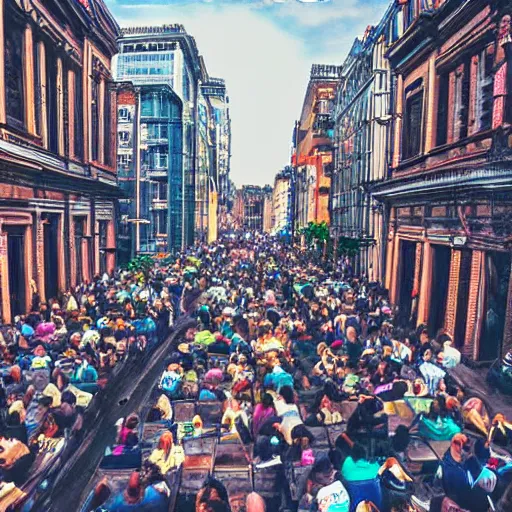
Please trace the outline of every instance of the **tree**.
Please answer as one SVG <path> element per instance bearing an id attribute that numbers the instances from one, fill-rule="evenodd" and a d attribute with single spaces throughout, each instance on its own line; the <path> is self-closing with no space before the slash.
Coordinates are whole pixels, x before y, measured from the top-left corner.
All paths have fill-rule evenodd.
<path id="1" fill-rule="evenodd" d="M 127 266 L 127 270 L 131 272 L 139 278 L 137 279 L 143 279 L 146 284 L 149 279 L 150 272 L 155 265 L 155 261 L 151 256 L 147 255 L 141 255 L 134 258 L 129 262 Z"/>
<path id="2" fill-rule="evenodd" d="M 329 228 L 325 221 L 320 223 L 310 222 L 307 227 L 303 228 L 301 232 L 305 237 L 307 244 L 316 246 L 317 249 L 319 245 L 323 245 L 329 241 L 330 237 Z"/>

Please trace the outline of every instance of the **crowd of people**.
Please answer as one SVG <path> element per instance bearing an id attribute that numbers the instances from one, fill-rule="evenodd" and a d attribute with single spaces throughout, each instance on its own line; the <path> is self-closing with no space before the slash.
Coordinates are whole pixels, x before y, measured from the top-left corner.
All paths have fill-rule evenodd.
<path id="1" fill-rule="evenodd" d="M 261 470 L 287 464 L 308 469 L 295 494 L 288 487 L 278 505 L 252 492 L 247 501 L 247 512 L 294 510 L 329 512 L 365 510 L 402 512 L 416 506 L 417 510 L 462 511 L 511 510 L 512 497 L 505 490 L 511 479 L 512 460 L 496 447 L 512 447 L 512 423 L 502 414 L 490 418 L 481 399 L 468 396 L 450 377 L 449 371 L 464 359 L 446 332 L 431 333 L 428 324 L 410 328 L 395 325 L 395 311 L 382 284 L 354 275 L 348 261 L 330 262 L 314 251 L 290 247 L 274 238 L 257 235 L 229 236 L 211 245 L 198 245 L 170 261 L 157 261 L 149 273 L 120 271 L 114 275 L 101 277 L 48 304 L 39 302 L 35 293 L 32 311 L 2 331 L 2 442 L 16 445 L 3 450 L 14 454 L 0 459 L 4 485 L 22 483 L 41 444 L 47 438 L 59 438 L 67 429 L 79 438 L 81 412 L 123 359 L 149 349 L 164 338 L 177 315 L 187 315 L 197 319 L 197 327 L 175 346 L 158 386 L 162 394 L 154 411 L 156 418 L 172 421 L 172 404 L 185 398 L 223 403 L 222 436 L 233 436 L 254 447 L 254 468 Z M 446 441 L 449 445 L 432 480 L 430 504 L 414 496 L 418 480 L 407 466 L 407 449 L 413 433 L 428 442 Z M 230 511 L 228 493 L 221 483 L 210 478 L 196 498 L 196 512 Z M 184 459 L 172 432 L 162 437 L 149 460 L 163 474 Z M 111 512 L 137 510 L 145 496 L 137 472 Z M 327 454 L 314 449 L 317 427 L 343 426 Z M 120 426 L 119 444 L 136 445 L 138 418 L 129 416 Z M 203 418 L 196 416 L 192 420 L 193 436 L 204 435 Z M 396 412 L 403 405 L 413 416 L 409 422 Z M 136 499 L 128 494 L 137 482 Z M 512 363 L 512 355 L 507 355 L 503 364 Z"/>

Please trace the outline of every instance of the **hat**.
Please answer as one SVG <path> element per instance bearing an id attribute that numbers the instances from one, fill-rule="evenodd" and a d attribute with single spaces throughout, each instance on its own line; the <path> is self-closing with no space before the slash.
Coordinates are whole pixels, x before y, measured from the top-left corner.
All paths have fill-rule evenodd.
<path id="1" fill-rule="evenodd" d="M 232 317 L 235 315 L 235 311 L 233 308 L 229 307 L 225 307 L 222 311 L 222 315 L 225 316 Z"/>
<path id="2" fill-rule="evenodd" d="M 34 330 L 30 325 L 26 324 L 24 324 L 21 329 L 21 334 L 25 337 L 30 337 L 34 335 Z"/>
<path id="3" fill-rule="evenodd" d="M 185 343 L 182 343 L 178 345 L 178 351 L 182 353 L 183 354 L 189 354 L 190 352 L 190 348 L 189 344 Z"/>
<path id="4" fill-rule="evenodd" d="M 331 345 L 331 349 L 334 351 L 342 348 L 343 346 L 343 341 L 341 340 L 335 340 Z"/>
<path id="5" fill-rule="evenodd" d="M 25 408 L 22 400 L 16 400 L 11 404 L 9 408 L 8 413 L 10 415 L 16 412 L 21 413 Z"/>

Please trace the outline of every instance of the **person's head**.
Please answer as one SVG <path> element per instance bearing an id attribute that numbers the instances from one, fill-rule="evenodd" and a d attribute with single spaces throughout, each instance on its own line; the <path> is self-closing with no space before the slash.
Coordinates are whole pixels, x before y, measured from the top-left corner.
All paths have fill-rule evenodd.
<path id="1" fill-rule="evenodd" d="M 61 393 L 61 403 L 66 403 L 70 405 L 71 406 L 75 406 L 77 401 L 76 396 L 71 391 L 67 390 Z"/>
<path id="2" fill-rule="evenodd" d="M 363 460 L 367 458 L 367 454 L 366 449 L 363 445 L 357 442 L 353 445 L 353 446 L 351 450 L 351 456 L 354 461 Z"/>
<path id="3" fill-rule="evenodd" d="M 266 512 L 266 507 L 264 499 L 258 494 L 253 492 L 247 496 L 246 501 L 246 512 Z"/>
<path id="4" fill-rule="evenodd" d="M 450 452 L 452 456 L 455 461 L 460 463 L 464 461 L 469 455 L 471 449 L 469 440 L 465 434 L 459 433 L 452 437 L 450 448 Z"/>
<path id="5" fill-rule="evenodd" d="M 269 408 L 273 406 L 273 400 L 272 395 L 271 395 L 268 393 L 264 393 L 261 400 L 262 405 L 266 408 Z"/>
<path id="6" fill-rule="evenodd" d="M 39 412 L 43 413 L 48 411 L 51 407 L 52 403 L 52 398 L 47 396 L 42 396 L 38 401 L 38 408 Z"/>
<path id="7" fill-rule="evenodd" d="M 420 343 L 423 345 L 429 342 L 430 341 L 428 331 L 426 328 L 423 328 L 420 332 L 420 337 L 419 335 Z"/>
<path id="8" fill-rule="evenodd" d="M 294 392 L 291 386 L 282 386 L 279 391 L 279 393 L 284 400 L 287 404 L 293 404 L 295 400 L 294 399 Z"/>
<path id="9" fill-rule="evenodd" d="M 130 414 L 127 418 L 125 423 L 125 427 L 131 430 L 136 429 L 139 423 L 139 417 L 135 414 Z"/>
<path id="10" fill-rule="evenodd" d="M 423 352 L 423 356 L 422 357 L 424 361 L 429 362 L 432 358 L 433 354 L 431 349 L 429 348 Z"/>
<path id="11" fill-rule="evenodd" d="M 125 499 L 129 504 L 133 504 L 138 503 L 141 499 L 143 494 L 143 490 L 140 479 L 140 472 L 134 471 L 131 475 L 129 480 L 128 485 L 125 491 Z"/>
<path id="12" fill-rule="evenodd" d="M 158 448 L 162 450 L 167 454 L 169 454 L 169 453 L 172 448 L 174 444 L 174 438 L 172 432 L 168 431 L 165 431 L 161 436 L 159 440 L 158 447 Z"/>
<path id="13" fill-rule="evenodd" d="M 355 343 L 357 340 L 357 333 L 356 329 L 352 326 L 349 326 L 347 329 L 346 333 L 347 339 L 350 343 Z"/>

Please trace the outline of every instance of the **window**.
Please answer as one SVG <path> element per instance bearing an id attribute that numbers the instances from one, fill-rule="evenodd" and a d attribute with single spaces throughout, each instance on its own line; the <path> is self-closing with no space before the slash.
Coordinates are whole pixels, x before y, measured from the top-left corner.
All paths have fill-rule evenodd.
<path id="1" fill-rule="evenodd" d="M 121 146 L 127 146 L 130 141 L 130 132 L 126 131 L 120 131 L 119 133 L 118 131 L 119 142 Z"/>
<path id="2" fill-rule="evenodd" d="M 57 57 L 51 44 L 45 44 L 46 54 L 46 94 L 48 131 L 48 148 L 51 152 L 58 153 L 59 125 L 59 96 L 60 92 L 57 86 Z"/>
<path id="3" fill-rule="evenodd" d="M 492 75 L 493 59 L 492 47 L 488 47 L 478 55 L 476 93 L 475 120 L 477 131 L 491 129 L 493 102 L 493 79 Z M 510 112 L 510 108 L 505 110 Z"/>
<path id="4" fill-rule="evenodd" d="M 83 151 L 84 147 L 83 134 L 83 97 L 82 93 L 83 89 L 82 78 L 82 70 L 79 68 L 75 68 L 75 78 L 74 82 L 75 86 L 74 97 L 74 155 L 78 160 L 83 160 Z"/>
<path id="5" fill-rule="evenodd" d="M 5 32 L 4 37 L 5 80 L 6 100 L 6 111 L 9 122 L 21 128 L 25 126 L 24 107 L 25 109 L 24 98 L 23 67 L 23 28 L 12 21 L 6 19 L 4 25 Z"/>
<path id="6" fill-rule="evenodd" d="M 99 94 L 99 83 L 96 79 L 92 79 L 92 94 L 91 117 L 92 133 L 91 137 L 92 141 L 92 152 L 91 157 L 92 161 L 98 161 L 99 151 L 99 103 L 100 99 Z"/>
<path id="7" fill-rule="evenodd" d="M 112 128 L 111 119 L 112 121 L 111 110 L 111 96 L 110 85 L 107 81 L 105 85 L 104 104 L 104 131 L 103 135 L 104 139 L 104 164 L 110 167 L 112 164 L 112 134 L 111 132 Z"/>
<path id="8" fill-rule="evenodd" d="M 444 73 L 439 77 L 438 100 L 436 144 L 439 146 L 447 143 L 447 126 L 448 120 L 449 98 L 449 73 Z"/>
<path id="9" fill-rule="evenodd" d="M 420 154 L 421 148 L 422 123 L 423 109 L 423 91 L 420 91 L 409 97 L 406 101 L 402 139 L 403 153 L 403 159 L 411 158 Z"/>
<path id="10" fill-rule="evenodd" d="M 42 98 L 41 76 L 40 75 L 41 72 L 39 54 L 39 44 L 36 40 L 34 42 L 33 48 L 34 52 L 33 58 L 34 62 L 34 99 L 35 121 L 35 130 L 37 134 L 41 134 L 41 120 Z"/>
<path id="11" fill-rule="evenodd" d="M 132 155 L 130 154 L 119 154 L 118 157 L 118 168 L 121 170 L 126 170 L 130 168 L 132 161 Z"/>
<path id="12" fill-rule="evenodd" d="M 120 107 L 118 111 L 118 116 L 119 122 L 131 122 L 131 114 L 130 110 L 126 107 Z"/>

